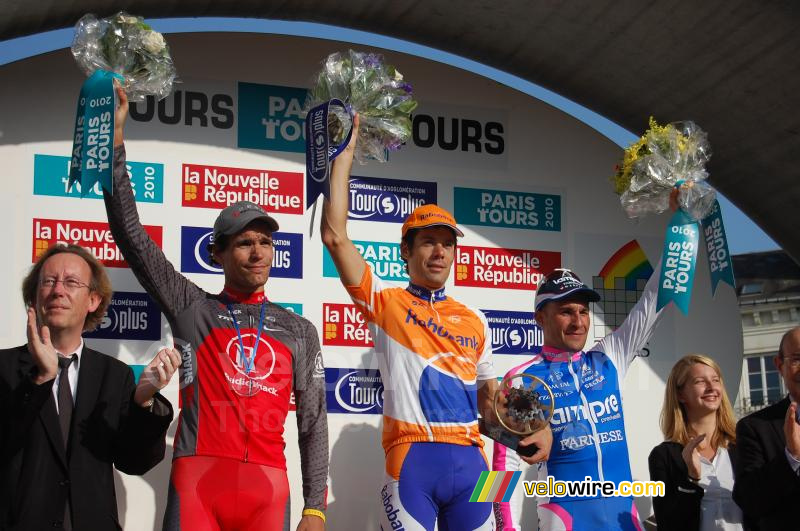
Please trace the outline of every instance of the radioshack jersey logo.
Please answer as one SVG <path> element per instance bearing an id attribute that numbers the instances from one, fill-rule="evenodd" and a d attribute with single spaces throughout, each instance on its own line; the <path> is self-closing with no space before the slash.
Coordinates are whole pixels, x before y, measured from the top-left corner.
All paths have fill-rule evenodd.
<path id="1" fill-rule="evenodd" d="M 80 182 L 75 182 L 70 190 L 68 185 L 70 157 L 34 154 L 34 195 L 40 195 L 79 198 L 81 193 Z M 163 203 L 163 164 L 127 161 L 126 166 L 136 200 L 138 202 Z M 96 199 L 103 199 L 101 186 L 98 182 L 88 193 L 85 197 Z"/>
<path id="2" fill-rule="evenodd" d="M 366 241 L 352 241 L 364 259 L 371 267 L 374 274 L 384 280 L 406 282 L 409 278 L 405 270 L 405 266 L 400 254 L 400 244 Z M 323 277 L 338 277 L 338 273 L 329 252 L 323 247 Z"/>
<path id="3" fill-rule="evenodd" d="M 325 368 L 326 393 L 327 409 L 329 413 L 379 414 L 383 412 L 384 389 L 380 374 L 377 370 L 334 368 Z"/>
<path id="4" fill-rule="evenodd" d="M 461 224 L 553 231 L 561 231 L 561 211 L 560 196 L 532 193 L 468 188 L 454 187 L 455 215 Z"/>
<path id="5" fill-rule="evenodd" d="M 182 173 L 183 177 L 183 206 L 221 209 L 239 201 L 248 201 L 258 204 L 270 213 L 303 214 L 303 177 L 301 173 L 199 165 L 193 164 L 184 164 Z"/>
<path id="6" fill-rule="evenodd" d="M 495 310 L 481 310 L 487 319 L 491 331 L 492 345 L 494 354 L 534 354 L 540 352 L 543 344 L 543 331 L 536 323 L 532 312 L 501 311 Z"/>
<path id="7" fill-rule="evenodd" d="M 345 304 L 323 303 L 323 345 L 332 346 L 350 346 L 373 347 L 373 341 L 363 316 L 354 304 Z"/>
<path id="8" fill-rule="evenodd" d="M 304 127 L 305 114 L 303 107 L 308 90 L 300 88 L 238 82 L 238 147 L 247 148 L 301 153 L 305 152 Z"/>
<path id="9" fill-rule="evenodd" d="M 181 229 L 181 271 L 189 273 L 223 274 L 222 268 L 211 263 L 207 247 L 212 238 L 213 228 L 184 226 Z M 272 234 L 274 249 L 273 261 L 269 276 L 279 278 L 302 278 L 303 242 L 303 234 L 276 232 Z"/>
<path id="10" fill-rule="evenodd" d="M 351 176 L 349 184 L 349 219 L 388 222 L 403 223 L 409 214 L 417 207 L 424 204 L 437 203 L 437 186 L 435 182 L 424 182 Z"/>
<path id="11" fill-rule="evenodd" d="M 85 333 L 83 337 L 102 339 L 127 340 L 148 340 L 155 341 L 161 339 L 161 328 L 160 309 L 153 299 L 145 293 L 129 292 L 114 292 L 111 302 L 105 316 L 97 329 L 91 332 Z"/>
<path id="12" fill-rule="evenodd" d="M 533 290 L 537 288 L 543 272 L 548 272 L 560 266 L 560 252 L 530 250 L 459 246 L 456 250 L 456 270 L 455 285 L 462 286 Z"/>
<path id="13" fill-rule="evenodd" d="M 69 220 L 39 219 L 33 218 L 33 249 L 32 260 L 34 261 L 50 247 L 58 243 L 76 244 L 87 249 L 107 267 L 128 267 L 121 252 L 115 243 L 107 223 Z M 144 226 L 145 231 L 159 248 L 162 243 L 162 226 Z"/>

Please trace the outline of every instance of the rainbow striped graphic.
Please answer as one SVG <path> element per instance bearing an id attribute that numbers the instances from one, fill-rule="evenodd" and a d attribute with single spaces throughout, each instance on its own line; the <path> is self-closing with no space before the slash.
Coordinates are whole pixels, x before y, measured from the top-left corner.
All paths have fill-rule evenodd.
<path id="1" fill-rule="evenodd" d="M 636 240 L 631 240 L 617 251 L 607 262 L 599 274 L 603 279 L 603 287 L 607 289 L 615 289 L 614 278 L 625 278 L 625 289 L 632 290 L 637 290 L 636 279 L 647 279 L 653 274 L 653 269 L 644 252 Z"/>
<path id="2" fill-rule="evenodd" d="M 493 471 L 489 472 L 482 472 L 469 501 L 472 502 L 509 502 L 521 475 L 520 471 L 513 472 Z"/>

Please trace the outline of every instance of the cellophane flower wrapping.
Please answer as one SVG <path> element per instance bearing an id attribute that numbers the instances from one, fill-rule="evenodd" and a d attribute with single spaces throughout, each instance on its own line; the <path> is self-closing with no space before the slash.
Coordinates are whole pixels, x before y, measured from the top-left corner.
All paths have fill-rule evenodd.
<path id="1" fill-rule="evenodd" d="M 612 179 L 624 210 L 631 219 L 652 213 L 662 213 L 668 209 L 671 190 L 681 180 L 687 185 L 681 187 L 678 200 L 681 208 L 694 220 L 701 220 L 711 212 L 715 199 L 715 191 L 706 181 L 708 174 L 704 167 L 712 154 L 706 133 L 693 122 L 689 121 L 671 123 L 661 126 L 651 117 L 650 127 L 640 139 L 625 150 L 623 160 Z"/>
<path id="2" fill-rule="evenodd" d="M 99 20 L 95 15 L 87 14 L 78 21 L 71 49 L 76 61 L 88 77 L 98 69 L 112 71 L 125 77 L 123 85 L 130 101 L 142 101 L 147 95 L 153 95 L 158 100 L 165 98 L 171 93 L 176 73 L 166 42 L 160 33 L 155 31 L 139 17 L 120 12 L 110 17 Z"/>
<path id="3" fill-rule="evenodd" d="M 356 52 L 351 50 L 347 53 L 333 53 L 326 59 L 313 87 L 309 92 L 305 107 L 306 112 L 316 106 L 335 98 L 341 100 L 360 116 L 360 130 L 354 158 L 363 164 L 370 160 L 385 162 L 390 151 L 396 151 L 411 137 L 412 125 L 410 114 L 418 105 L 412 96 L 412 87 L 394 67 L 385 63 L 381 54 Z M 332 107 L 328 122 L 329 136 L 332 143 L 342 143 L 351 122 L 349 114 Z"/>

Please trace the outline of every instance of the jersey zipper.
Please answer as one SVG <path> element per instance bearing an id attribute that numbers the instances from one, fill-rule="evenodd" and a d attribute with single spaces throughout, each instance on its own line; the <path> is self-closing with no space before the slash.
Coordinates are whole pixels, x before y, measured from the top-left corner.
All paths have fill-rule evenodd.
<path id="1" fill-rule="evenodd" d="M 584 409 L 584 415 L 591 428 L 593 439 L 593 443 L 597 456 L 598 480 L 604 481 L 602 453 L 598 436 L 596 424 L 593 418 L 594 414 L 583 391 L 582 384 L 578 375 L 573 368 L 573 359 L 569 360 L 569 371 L 572 376 L 582 405 Z M 578 359 L 578 368 L 581 369 L 580 363 L 582 356 Z"/>
<path id="2" fill-rule="evenodd" d="M 436 310 L 434 302 L 435 300 L 435 296 L 433 292 L 430 292 L 429 303 L 431 307 L 431 308 L 436 315 L 437 319 L 437 322 L 441 323 L 441 318 L 439 314 L 437 308 Z"/>

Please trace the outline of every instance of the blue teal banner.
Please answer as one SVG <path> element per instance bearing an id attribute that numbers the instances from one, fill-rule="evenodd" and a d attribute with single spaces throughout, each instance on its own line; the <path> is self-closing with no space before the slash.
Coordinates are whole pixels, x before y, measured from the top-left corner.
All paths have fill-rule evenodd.
<path id="1" fill-rule="evenodd" d="M 301 153 L 305 152 L 304 125 L 303 125 L 305 113 L 303 109 L 308 89 L 239 82 L 238 87 L 237 120 L 237 147 L 244 148 Z"/>
<path id="2" fill-rule="evenodd" d="M 658 311 L 673 301 L 684 314 L 688 314 L 697 258 L 699 237 L 699 228 L 698 223 L 694 221 L 680 209 L 672 217 L 667 228 L 662 258 L 657 305 Z"/>
<path id="3" fill-rule="evenodd" d="M 455 216 L 459 224 L 513 228 L 549 231 L 561 231 L 561 197 L 558 195 L 454 187 Z"/>
<path id="4" fill-rule="evenodd" d="M 98 182 L 84 194 L 79 181 L 70 187 L 69 178 L 71 160 L 69 157 L 40 154 L 34 154 L 34 195 L 39 195 L 63 197 L 86 197 L 96 199 L 102 199 L 102 188 Z M 163 193 L 164 169 L 163 164 L 157 163 L 127 161 L 126 165 L 134 193 L 137 202 L 163 203 Z"/>
<path id="5" fill-rule="evenodd" d="M 86 196 L 97 183 L 110 192 L 112 188 L 112 170 L 114 123 L 115 99 L 113 79 L 119 75 L 106 71 L 98 70 L 83 83 L 78 101 L 68 188 L 78 181 L 81 186 L 81 197 Z"/>
<path id="6" fill-rule="evenodd" d="M 321 193 L 325 198 L 330 198 L 330 183 L 329 178 L 330 164 L 344 149 L 350 141 L 352 134 L 352 126 L 348 127 L 342 142 L 337 144 L 329 137 L 328 120 L 332 107 L 339 107 L 352 118 L 352 114 L 342 101 L 337 99 L 333 99 L 311 109 L 308 113 L 305 123 L 306 147 L 306 198 L 307 208 L 315 203 Z"/>
<path id="7" fill-rule="evenodd" d="M 732 261 L 729 250 L 719 202 L 715 200 L 711 214 L 702 220 L 702 225 L 708 257 L 712 291 L 713 296 L 716 292 L 717 287 L 720 282 L 727 282 L 731 287 L 735 287 Z"/>
<path id="8" fill-rule="evenodd" d="M 302 303 L 279 302 L 271 301 L 275 304 L 280 306 L 298 315 L 303 315 L 303 307 Z"/>
<path id="9" fill-rule="evenodd" d="M 407 282 L 409 278 L 405 270 L 405 266 L 400 254 L 400 245 L 395 243 L 364 241 L 352 241 L 364 259 L 372 268 L 374 274 L 384 280 L 403 282 Z M 323 246 L 323 276 L 336 278 L 339 276 L 330 253 Z"/>

